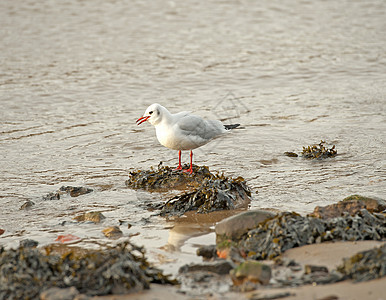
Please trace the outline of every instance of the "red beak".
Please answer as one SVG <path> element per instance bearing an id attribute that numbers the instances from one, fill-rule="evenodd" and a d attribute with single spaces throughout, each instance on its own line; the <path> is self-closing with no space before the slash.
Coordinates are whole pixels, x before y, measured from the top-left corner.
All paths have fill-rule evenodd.
<path id="1" fill-rule="evenodd" d="M 149 116 L 145 116 L 147 117 L 144 116 L 142 117 L 141 117 L 136 121 L 137 125 L 139 125 L 146 121 L 151 117 Z"/>

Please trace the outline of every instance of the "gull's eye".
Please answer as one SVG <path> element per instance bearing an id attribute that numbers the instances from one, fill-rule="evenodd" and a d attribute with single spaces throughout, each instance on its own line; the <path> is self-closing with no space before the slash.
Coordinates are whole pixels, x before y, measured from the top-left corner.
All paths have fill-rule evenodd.
<path id="1" fill-rule="evenodd" d="M 152 111 L 150 111 L 149 114 L 150 115 L 154 112 Z"/>

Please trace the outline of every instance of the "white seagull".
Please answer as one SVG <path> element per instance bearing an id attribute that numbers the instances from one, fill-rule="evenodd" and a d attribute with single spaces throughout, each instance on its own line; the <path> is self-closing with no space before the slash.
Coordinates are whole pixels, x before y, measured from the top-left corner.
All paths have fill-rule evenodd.
<path id="1" fill-rule="evenodd" d="M 143 116 L 136 121 L 137 125 L 139 125 L 146 121 L 148 121 L 155 126 L 157 138 L 161 145 L 171 149 L 179 151 L 179 162 L 178 167 L 174 170 L 182 170 L 181 163 L 181 150 L 190 150 L 190 168 L 182 171 L 192 174 L 193 170 L 192 168 L 193 154 L 192 150 L 206 144 L 213 139 L 222 135 L 231 129 L 238 127 L 240 124 L 226 125 L 217 120 L 205 120 L 198 116 L 190 114 L 189 112 L 180 112 L 172 115 L 166 108 L 159 104 L 155 103 L 147 108 Z"/>

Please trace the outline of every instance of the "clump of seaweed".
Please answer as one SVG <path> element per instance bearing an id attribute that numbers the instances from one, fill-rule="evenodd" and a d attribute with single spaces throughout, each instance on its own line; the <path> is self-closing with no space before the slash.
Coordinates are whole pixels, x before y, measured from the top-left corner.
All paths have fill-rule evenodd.
<path id="1" fill-rule="evenodd" d="M 380 247 L 361 252 L 360 252 L 349 258 L 345 258 L 342 264 L 336 269 L 340 272 L 344 274 L 346 278 L 354 279 L 354 282 L 359 282 L 371 280 L 378 278 L 384 277 L 386 274 L 386 243 Z"/>
<path id="2" fill-rule="evenodd" d="M 160 206 L 161 210 L 161 215 L 181 215 L 188 211 L 196 211 L 199 213 L 205 213 L 220 210 L 229 210 L 238 208 L 247 207 L 250 202 L 251 193 L 244 179 L 241 177 L 234 179 L 216 175 L 214 178 L 205 179 L 200 187 L 190 192 L 179 195 L 172 198 Z"/>
<path id="3" fill-rule="evenodd" d="M 159 270 L 150 266 L 144 254 L 144 249 L 129 243 L 123 243 L 114 248 L 103 250 L 87 250 L 77 251 L 69 249 L 60 254 L 56 253 L 53 245 L 45 248 L 46 254 L 35 248 L 22 248 L 7 250 L 0 248 L 0 299 L 32 299 L 39 298 L 40 291 L 52 287 L 57 287 L 61 288 L 74 287 L 80 292 L 92 296 L 96 295 L 119 294 L 149 288 L 150 282 L 161 283 L 174 283 Z"/>
<path id="4" fill-rule="evenodd" d="M 139 170 L 131 172 L 128 180 L 126 180 L 126 184 L 129 188 L 138 189 L 143 189 L 151 191 L 160 191 L 170 189 L 185 189 L 194 186 L 198 187 L 205 178 L 213 178 L 214 176 L 209 170 L 207 166 L 201 166 L 193 165 L 193 176 L 181 171 L 176 171 L 172 168 L 167 166 L 160 166 L 156 169 L 152 168 L 149 170 Z"/>
<path id="5" fill-rule="evenodd" d="M 279 255 L 289 249 L 309 244 L 333 241 L 382 240 L 386 238 L 386 226 L 385 228 L 386 217 L 380 214 L 371 214 L 365 209 L 363 209 L 353 216 L 347 215 L 340 217 L 325 220 L 312 217 L 304 217 L 294 213 L 284 212 L 271 219 L 259 224 L 257 228 L 251 230 L 242 237 L 238 245 L 251 259 L 271 259 Z"/>
<path id="6" fill-rule="evenodd" d="M 127 186 L 134 189 L 145 189 L 154 192 L 160 192 L 167 191 L 171 189 L 182 189 L 186 191 L 182 194 L 176 196 L 161 204 L 152 205 L 152 208 L 161 210 L 160 215 L 181 215 L 189 211 L 196 211 L 199 213 L 204 213 L 219 210 L 227 210 L 244 207 L 247 207 L 250 201 L 251 193 L 245 181 L 242 177 L 235 178 L 229 178 L 222 175 L 211 173 L 206 166 L 200 166 L 193 165 L 193 176 L 180 171 L 176 171 L 167 166 L 159 166 L 157 170 L 153 169 L 144 171 L 142 170 L 131 172 L 129 178 L 126 182 Z"/>
<path id="7" fill-rule="evenodd" d="M 303 147 L 302 156 L 303 157 L 309 159 L 322 159 L 330 157 L 337 155 L 337 150 L 335 149 L 335 145 L 333 145 L 330 149 L 325 147 L 326 141 L 320 140 L 322 141 L 318 144 L 311 145 L 306 147 Z"/>

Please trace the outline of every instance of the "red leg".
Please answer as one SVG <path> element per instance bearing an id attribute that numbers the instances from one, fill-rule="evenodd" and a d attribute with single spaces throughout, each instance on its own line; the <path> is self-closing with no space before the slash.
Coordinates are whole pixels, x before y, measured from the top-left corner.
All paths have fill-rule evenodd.
<path id="1" fill-rule="evenodd" d="M 191 174 L 193 173 L 192 163 L 193 159 L 193 153 L 191 149 L 190 154 L 190 168 L 186 170 L 183 170 L 183 171 L 188 173 Z"/>
<path id="2" fill-rule="evenodd" d="M 175 171 L 182 170 L 181 161 L 181 150 L 179 150 L 179 164 L 177 168 L 173 170 Z"/>

